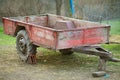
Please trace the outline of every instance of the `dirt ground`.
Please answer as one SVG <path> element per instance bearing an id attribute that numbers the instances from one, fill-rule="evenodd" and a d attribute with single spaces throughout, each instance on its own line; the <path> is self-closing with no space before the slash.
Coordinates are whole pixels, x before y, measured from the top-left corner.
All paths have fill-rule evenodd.
<path id="1" fill-rule="evenodd" d="M 50 53 L 49 55 L 45 55 L 42 53 L 49 53 L 49 51 L 43 51 L 45 50 L 40 51 L 39 49 L 37 56 L 37 64 L 34 65 L 26 64 L 25 63 L 20 61 L 18 56 L 16 50 L 15 46 L 11 45 L 13 46 L 0 46 L 0 80 L 120 80 L 120 66 L 116 65 L 117 66 L 108 65 L 107 70 L 109 76 L 108 77 L 104 77 L 94 78 L 92 77 L 91 73 L 97 70 L 97 60 L 96 62 L 90 61 L 93 60 L 87 57 L 86 58 L 78 56 L 77 54 L 74 54 L 70 56 L 62 56 L 58 53 L 54 54 Z"/>

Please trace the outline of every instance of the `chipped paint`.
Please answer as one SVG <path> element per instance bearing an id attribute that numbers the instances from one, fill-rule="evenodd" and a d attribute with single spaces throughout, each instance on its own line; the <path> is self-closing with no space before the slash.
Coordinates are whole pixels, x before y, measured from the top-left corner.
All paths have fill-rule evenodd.
<path id="1" fill-rule="evenodd" d="M 109 32 L 110 26 L 106 25 L 104 25 L 93 22 L 81 20 L 70 18 L 59 16 L 48 14 L 49 15 L 39 16 L 33 16 L 21 17 L 3 18 L 4 30 L 5 33 L 10 35 L 14 35 L 16 30 L 18 30 L 15 28 L 19 28 L 21 26 L 25 27 L 26 31 L 27 31 L 31 42 L 33 42 L 33 44 L 40 46 L 46 46 L 53 49 L 60 49 L 71 48 L 79 46 L 86 46 L 98 44 L 107 43 L 109 40 Z"/>

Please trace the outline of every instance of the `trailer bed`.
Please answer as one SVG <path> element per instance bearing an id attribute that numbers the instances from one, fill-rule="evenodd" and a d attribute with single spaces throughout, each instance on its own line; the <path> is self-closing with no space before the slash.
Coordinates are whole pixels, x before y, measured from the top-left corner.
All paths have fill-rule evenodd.
<path id="1" fill-rule="evenodd" d="M 8 18 L 4 17 L 3 20 L 4 26 L 4 30 L 5 34 L 12 35 L 12 36 L 16 36 L 19 29 L 24 28 L 27 32 L 28 36 L 29 34 L 30 41 L 34 44 L 38 46 L 42 46 L 47 48 L 56 49 L 66 49 L 81 46 L 87 46 L 99 44 L 106 43 L 110 42 L 109 41 L 109 34 L 110 26 L 108 25 L 104 25 L 99 23 L 82 20 L 60 16 L 49 14 L 45 14 L 47 15 L 40 15 L 19 17 L 10 17 Z"/>

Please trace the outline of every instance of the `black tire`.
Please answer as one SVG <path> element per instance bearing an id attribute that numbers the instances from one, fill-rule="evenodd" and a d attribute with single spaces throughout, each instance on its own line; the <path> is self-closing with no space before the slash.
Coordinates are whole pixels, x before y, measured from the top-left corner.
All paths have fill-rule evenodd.
<path id="1" fill-rule="evenodd" d="M 31 43 L 27 33 L 25 30 L 21 30 L 17 33 L 16 40 L 16 44 L 17 52 L 19 56 L 22 61 L 27 62 L 27 59 L 30 54 L 36 54 L 36 46 L 32 44 Z"/>
<path id="2" fill-rule="evenodd" d="M 69 55 L 73 54 L 73 53 L 72 49 L 62 49 L 60 50 L 59 50 L 62 55 Z"/>

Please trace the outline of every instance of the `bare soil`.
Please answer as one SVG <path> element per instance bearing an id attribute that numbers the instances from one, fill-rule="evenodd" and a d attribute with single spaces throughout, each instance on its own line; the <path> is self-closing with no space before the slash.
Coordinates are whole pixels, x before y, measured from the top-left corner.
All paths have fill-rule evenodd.
<path id="1" fill-rule="evenodd" d="M 75 54 L 68 56 L 63 56 L 58 52 L 51 51 L 42 49 L 38 49 L 37 60 L 37 64 L 33 65 L 24 63 L 25 62 L 20 61 L 18 56 L 17 53 L 15 46 L 0 46 L 0 80 L 120 80 L 120 66 L 116 65 L 106 65 L 108 66 L 107 71 L 109 76 L 105 78 L 106 77 L 102 77 L 96 78 L 92 77 L 91 73 L 95 71 L 97 71 L 97 64 L 96 57 L 92 56 L 91 56 L 81 57 L 85 55 L 83 55 L 75 53 Z M 94 60 L 92 59 L 93 57 L 94 59 Z M 54 54 L 55 53 L 57 54 Z"/>

